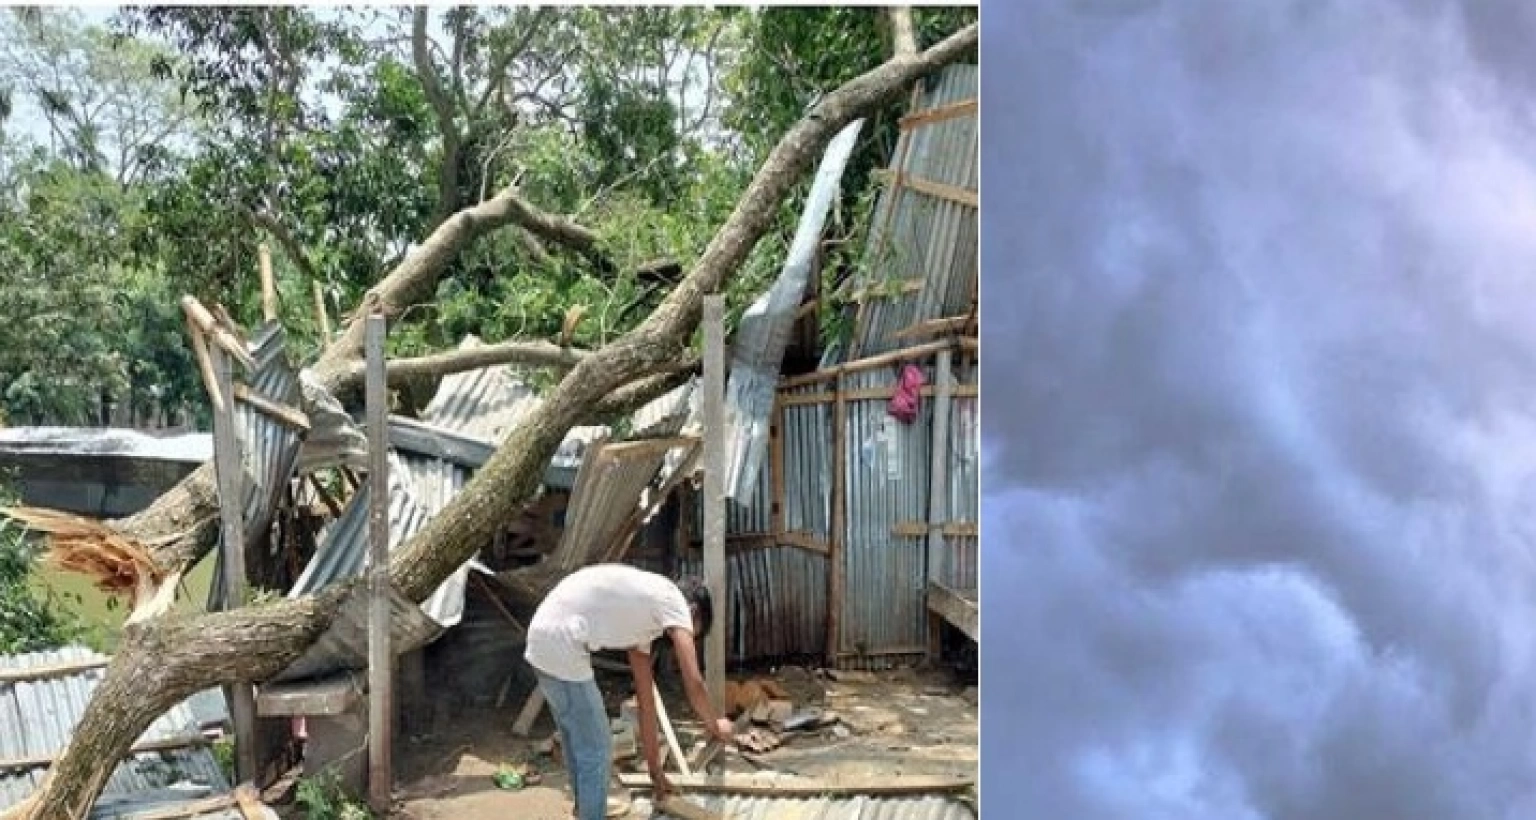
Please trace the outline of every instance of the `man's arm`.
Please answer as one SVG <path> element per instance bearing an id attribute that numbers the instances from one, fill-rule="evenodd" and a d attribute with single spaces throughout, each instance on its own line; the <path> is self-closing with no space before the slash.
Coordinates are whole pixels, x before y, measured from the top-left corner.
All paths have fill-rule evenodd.
<path id="1" fill-rule="evenodd" d="M 721 718 L 710 701 L 706 685 L 699 668 L 693 635 L 690 630 L 674 627 L 668 630 L 674 649 L 680 673 L 683 680 L 686 695 L 696 715 L 706 727 L 715 727 Z M 710 733 L 719 735 L 715 730 Z"/>
<path id="2" fill-rule="evenodd" d="M 639 744 L 647 766 L 647 770 L 655 786 L 659 788 L 665 779 L 661 765 L 657 713 L 655 698 L 656 688 L 654 682 L 651 656 L 636 649 L 629 649 L 627 655 L 636 688 L 636 699 L 640 719 Z"/>

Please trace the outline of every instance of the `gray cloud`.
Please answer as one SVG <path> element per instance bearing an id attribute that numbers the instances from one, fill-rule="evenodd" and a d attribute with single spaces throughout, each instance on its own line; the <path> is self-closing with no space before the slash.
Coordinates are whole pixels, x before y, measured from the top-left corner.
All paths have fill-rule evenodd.
<path id="1" fill-rule="evenodd" d="M 986 8 L 983 167 L 985 579 L 983 776 L 989 808 L 1025 818 L 1466 818 L 1530 816 L 1536 809 L 1536 161 L 1536 9 L 1520 3 L 1086 0 Z"/>

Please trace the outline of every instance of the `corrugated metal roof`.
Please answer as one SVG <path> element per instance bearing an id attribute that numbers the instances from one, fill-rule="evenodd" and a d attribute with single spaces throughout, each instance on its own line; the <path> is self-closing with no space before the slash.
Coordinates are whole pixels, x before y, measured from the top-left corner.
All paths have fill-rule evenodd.
<path id="1" fill-rule="evenodd" d="M 841 177 L 864 121 L 858 119 L 844 128 L 826 148 L 781 272 L 769 290 L 752 303 L 743 314 L 734 337 L 725 398 L 727 412 L 726 497 L 744 499 L 753 495 L 765 456 L 775 393 L 784 355 L 811 273 L 828 213 L 839 194 Z"/>
<path id="2" fill-rule="evenodd" d="M 914 190 L 911 186 L 892 184 L 881 193 L 874 213 L 865 254 L 864 274 L 851 281 L 863 291 L 862 309 L 851 305 L 849 311 L 856 318 L 854 346 L 857 356 L 873 356 L 908 344 L 894 334 L 919 322 L 967 314 L 976 285 L 978 266 L 977 208 Z M 901 133 L 891 164 L 898 177 L 919 179 L 973 192 L 978 191 L 978 118 L 975 113 L 925 124 Z M 976 65 L 950 65 L 931 77 L 914 113 L 976 99 L 978 70 Z M 846 353 L 839 345 L 826 351 L 824 365 L 842 362 Z"/>
<path id="3" fill-rule="evenodd" d="M 968 803 L 952 797 L 937 795 L 926 795 L 906 797 L 883 797 L 865 796 L 794 798 L 724 795 L 688 795 L 687 800 L 733 820 L 975 820 L 977 814 Z M 658 812 L 652 816 L 659 818 L 670 816 Z"/>
<path id="4" fill-rule="evenodd" d="M 212 458 L 212 436 L 207 433 L 188 433 L 158 436 L 131 429 L 116 428 L 12 427 L 0 429 L 0 452 L 33 455 L 109 457 L 197 464 Z"/>
<path id="5" fill-rule="evenodd" d="M 100 667 L 62 676 L 0 684 L 0 760 L 59 755 L 68 742 L 105 670 Z M 116 768 L 90 816 L 99 820 L 228 793 L 231 787 L 207 746 L 135 755 Z M 179 704 L 156 720 L 137 742 L 164 741 L 198 734 L 215 697 L 222 704 L 222 696 L 215 692 L 199 696 L 197 710 L 188 703 Z M 106 661 L 106 657 L 83 647 L 68 647 L 55 651 L 0 657 L 0 670 L 27 670 L 93 660 Z M 0 811 L 19 803 L 36 789 L 46 771 L 46 766 L 0 770 Z M 240 819 L 238 810 L 221 810 L 197 816 Z"/>

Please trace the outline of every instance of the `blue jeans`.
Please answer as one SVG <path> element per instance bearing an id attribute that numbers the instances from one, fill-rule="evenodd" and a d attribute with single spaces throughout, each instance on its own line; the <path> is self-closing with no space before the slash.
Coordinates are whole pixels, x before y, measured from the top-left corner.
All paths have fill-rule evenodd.
<path id="1" fill-rule="evenodd" d="M 575 799 L 578 820 L 604 820 L 607 806 L 607 787 L 610 774 L 612 734 L 607 714 L 595 679 L 568 681 L 557 679 L 535 669 L 538 675 L 539 685 L 560 732 L 562 752 Z"/>

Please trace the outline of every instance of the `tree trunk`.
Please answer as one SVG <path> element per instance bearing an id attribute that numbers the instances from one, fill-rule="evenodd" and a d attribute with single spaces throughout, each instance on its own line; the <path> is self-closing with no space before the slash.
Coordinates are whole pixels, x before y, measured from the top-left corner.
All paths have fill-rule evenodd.
<path id="1" fill-rule="evenodd" d="M 693 269 L 640 327 L 583 358 L 508 438 L 447 507 L 390 557 L 390 580 L 400 592 L 419 603 L 492 537 L 496 525 L 534 494 L 546 465 L 568 430 L 631 382 L 674 369 L 701 314 L 703 294 L 714 292 L 741 263 L 767 229 L 783 198 L 840 128 L 897 97 L 908 84 L 967 53 L 978 41 L 974 23 L 922 54 L 898 57 L 832 92 L 782 138 Z M 112 771 L 154 719 L 180 700 L 200 690 L 231 681 L 264 681 L 296 660 L 328 627 L 348 585 L 312 597 L 198 616 L 156 619 L 126 628 L 118 654 L 73 734 L 74 740 L 52 769 L 34 798 L 7 815 L 30 820 L 84 817 Z M 400 294 L 418 291 L 422 280 L 436 276 L 430 262 L 456 250 L 493 218 L 485 210 L 495 199 L 452 217 L 375 290 L 385 305 L 402 305 Z M 363 311 L 357 312 L 345 337 L 323 356 L 326 378 L 334 381 L 361 345 Z M 177 487 L 187 498 L 179 516 L 201 530 L 216 507 L 209 468 L 200 496 Z M 401 270 L 422 272 L 416 277 L 402 275 Z"/>

